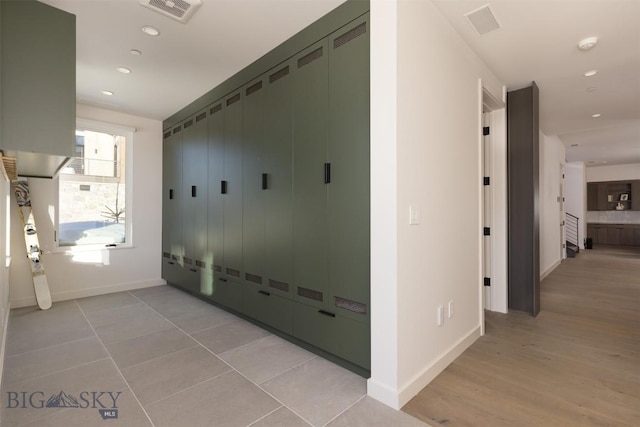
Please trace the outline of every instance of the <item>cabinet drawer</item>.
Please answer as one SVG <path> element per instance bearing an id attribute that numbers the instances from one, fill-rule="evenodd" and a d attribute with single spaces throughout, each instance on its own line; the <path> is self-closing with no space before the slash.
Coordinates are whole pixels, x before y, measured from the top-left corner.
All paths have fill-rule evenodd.
<path id="1" fill-rule="evenodd" d="M 168 282 L 172 284 L 180 286 L 184 286 L 183 282 L 184 280 L 183 273 L 183 269 L 181 265 L 176 261 L 163 258 L 162 265 L 162 278 Z"/>
<path id="2" fill-rule="evenodd" d="M 337 315 L 333 316 L 325 314 L 317 308 L 294 302 L 294 327 L 293 335 L 298 338 L 366 369 L 370 369 L 370 333 L 369 324 L 357 321 Z"/>
<path id="3" fill-rule="evenodd" d="M 242 309 L 242 287 L 240 283 L 226 278 L 213 275 L 212 286 L 210 294 L 207 297 L 220 304 L 233 310 L 240 312 Z"/>
<path id="4" fill-rule="evenodd" d="M 185 267 L 185 288 L 194 293 L 209 296 L 212 294 L 213 288 L 213 277 L 205 268 L 193 266 Z"/>
<path id="5" fill-rule="evenodd" d="M 288 334 L 293 334 L 293 301 L 281 297 L 267 290 L 262 289 L 258 286 L 244 284 L 242 296 L 242 313 Z"/>

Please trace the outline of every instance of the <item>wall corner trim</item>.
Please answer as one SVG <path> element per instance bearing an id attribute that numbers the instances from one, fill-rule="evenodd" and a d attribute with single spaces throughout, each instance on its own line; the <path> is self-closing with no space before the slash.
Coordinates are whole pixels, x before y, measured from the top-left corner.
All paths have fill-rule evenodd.
<path id="1" fill-rule="evenodd" d="M 9 316 L 11 308 L 11 303 L 9 303 L 6 309 L 5 313 L 5 317 L 3 320 L 3 326 L 2 335 L 0 338 L 0 387 L 2 386 L 2 382 L 4 366 L 5 355 L 6 349 L 6 339 L 7 335 L 8 327 Z"/>
<path id="2" fill-rule="evenodd" d="M 560 260 L 562 259 L 558 260 L 551 266 L 550 267 L 540 274 L 540 281 L 544 280 L 547 276 L 548 276 L 561 264 L 562 260 Z"/>
<path id="3" fill-rule="evenodd" d="M 479 324 L 465 336 L 447 350 L 436 360 L 416 375 L 402 387 L 398 389 L 394 389 L 385 384 L 383 384 L 373 378 L 369 378 L 367 382 L 367 394 L 374 399 L 394 409 L 399 410 L 443 371 L 450 364 L 478 339 L 481 335 L 481 327 Z"/>
<path id="4" fill-rule="evenodd" d="M 374 399 L 396 410 L 400 410 L 401 407 L 399 403 L 399 395 L 397 391 L 390 387 L 385 384 L 381 383 L 373 378 L 369 378 L 367 381 L 367 394 Z"/>

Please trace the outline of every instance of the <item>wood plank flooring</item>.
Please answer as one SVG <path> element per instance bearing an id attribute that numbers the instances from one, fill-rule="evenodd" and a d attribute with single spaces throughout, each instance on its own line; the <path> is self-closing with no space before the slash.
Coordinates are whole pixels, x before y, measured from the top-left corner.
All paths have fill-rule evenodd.
<path id="1" fill-rule="evenodd" d="M 477 341 L 428 386 L 404 407 L 404 411 L 434 426 L 640 426 L 640 248 L 599 246 L 582 252 L 575 258 L 566 260 L 541 283 L 541 311 L 537 318 L 518 312 L 504 314 L 485 312 L 486 334 Z"/>

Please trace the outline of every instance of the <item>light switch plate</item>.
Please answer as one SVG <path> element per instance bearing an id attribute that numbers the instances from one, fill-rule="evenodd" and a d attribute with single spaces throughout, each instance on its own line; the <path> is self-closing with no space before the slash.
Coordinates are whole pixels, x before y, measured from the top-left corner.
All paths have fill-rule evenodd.
<path id="1" fill-rule="evenodd" d="M 410 213 L 409 224 L 412 225 L 419 225 L 420 223 L 420 215 L 419 211 L 417 207 L 411 204 L 410 209 Z"/>

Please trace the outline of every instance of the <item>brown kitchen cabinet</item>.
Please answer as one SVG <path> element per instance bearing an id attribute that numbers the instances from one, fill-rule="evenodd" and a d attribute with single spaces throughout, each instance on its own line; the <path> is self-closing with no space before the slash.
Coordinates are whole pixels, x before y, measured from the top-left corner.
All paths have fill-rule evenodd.
<path id="1" fill-rule="evenodd" d="M 592 239 L 593 244 L 621 245 L 628 246 L 640 246 L 640 224 L 615 224 L 587 223 L 587 237 Z"/>
<path id="2" fill-rule="evenodd" d="M 616 210 L 617 205 L 622 205 L 625 210 L 640 210 L 640 180 L 635 180 L 631 181 L 619 181 L 597 182 L 587 183 L 587 211 L 605 211 Z"/>

